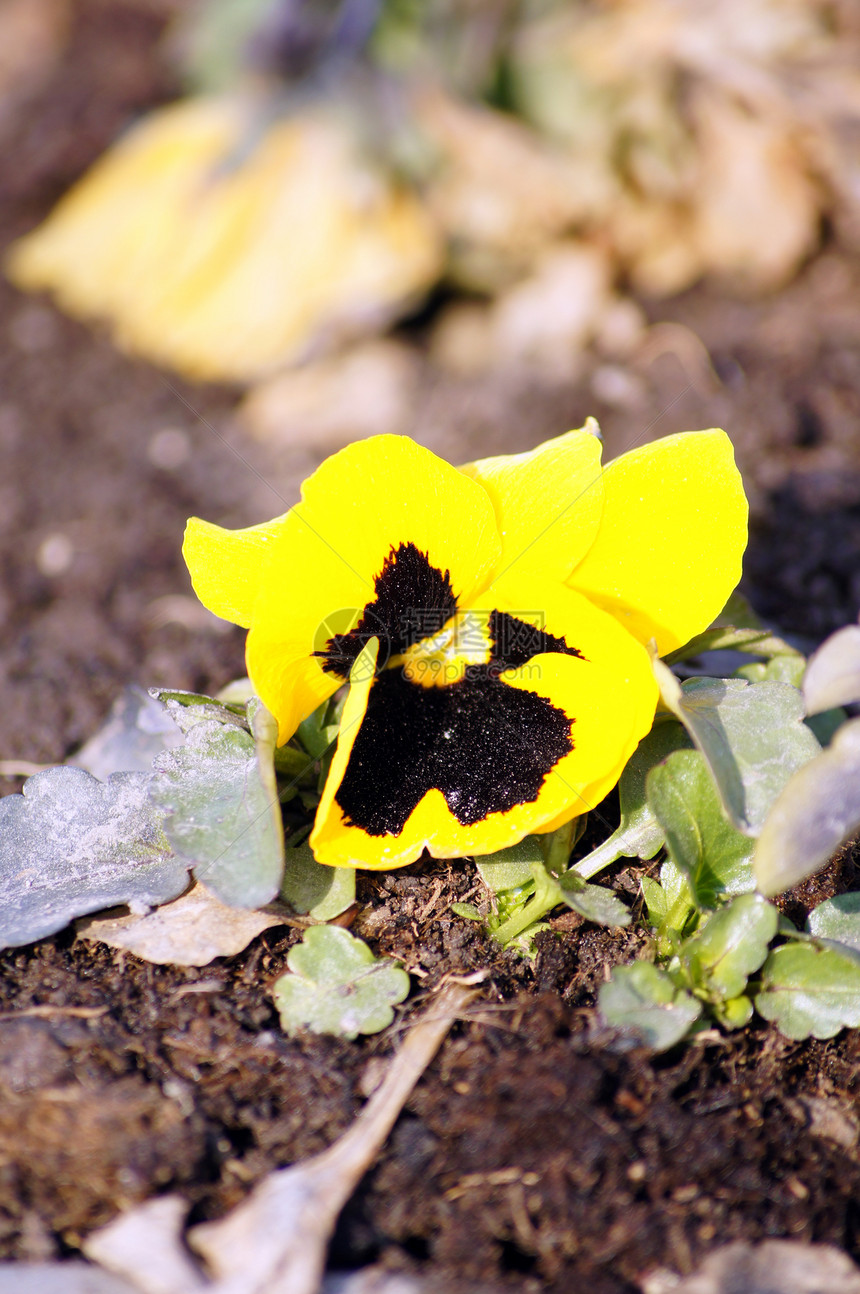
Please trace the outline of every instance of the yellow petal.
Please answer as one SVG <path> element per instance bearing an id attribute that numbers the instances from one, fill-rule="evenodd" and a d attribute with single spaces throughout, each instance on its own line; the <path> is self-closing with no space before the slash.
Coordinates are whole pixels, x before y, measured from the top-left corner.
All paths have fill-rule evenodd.
<path id="1" fill-rule="evenodd" d="M 285 514 L 269 522 L 238 530 L 229 530 L 195 517 L 188 520 L 182 551 L 198 598 L 214 614 L 246 628 L 251 625 L 264 557 L 267 549 L 285 521 Z"/>
<path id="2" fill-rule="evenodd" d="M 382 660 L 421 636 L 422 620 L 460 599 L 469 600 L 488 584 L 501 547 L 487 491 L 429 451 L 404 437 L 380 436 L 351 445 L 325 461 L 303 486 L 303 501 L 286 516 L 266 548 L 247 646 L 248 672 L 257 693 L 279 721 L 280 741 L 288 740 L 301 720 L 346 679 L 352 661 L 348 652 L 343 669 L 336 670 L 337 661 L 313 657 L 338 635 L 362 634 L 348 645 L 355 650 L 372 635 L 380 636 Z M 230 578 L 226 570 L 221 577 L 225 588 Z"/>
<path id="3" fill-rule="evenodd" d="M 593 808 L 615 784 L 625 764 L 652 721 L 658 693 L 647 654 L 614 620 L 574 593 L 561 590 L 546 620 L 546 632 L 564 633 L 581 656 L 546 651 L 494 678 L 481 668 L 453 685 L 425 688 L 392 669 L 351 690 L 343 733 L 310 841 L 317 859 L 329 865 L 387 868 L 410 864 L 426 849 L 437 858 L 494 852 L 557 819 L 569 818 Z"/>
<path id="4" fill-rule="evenodd" d="M 678 648 L 704 629 L 717 617 L 740 578 L 742 557 L 746 545 L 748 507 L 729 438 L 720 429 L 676 434 L 631 451 L 608 464 L 603 475 L 605 496 L 602 522 L 595 542 L 567 580 L 570 586 L 616 617 L 643 644 L 655 637 L 661 655 Z"/>
<path id="5" fill-rule="evenodd" d="M 498 578 L 502 578 L 508 570 L 517 578 L 528 571 L 563 580 L 586 553 L 597 535 L 603 508 L 603 494 L 600 439 L 586 427 L 555 438 L 524 454 L 487 458 L 461 467 L 461 471 L 484 486 L 493 501 L 503 545 Z"/>

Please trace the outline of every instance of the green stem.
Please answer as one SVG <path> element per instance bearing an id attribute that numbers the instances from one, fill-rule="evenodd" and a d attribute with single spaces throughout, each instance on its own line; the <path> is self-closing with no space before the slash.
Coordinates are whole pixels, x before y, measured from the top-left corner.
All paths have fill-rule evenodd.
<path id="1" fill-rule="evenodd" d="M 536 895 L 522 909 L 494 931 L 493 936 L 499 943 L 505 946 L 554 907 L 556 903 L 543 904 L 539 903 Z"/>
<path id="2" fill-rule="evenodd" d="M 574 844 L 574 834 L 577 829 L 578 819 L 573 819 L 549 835 L 541 837 L 541 844 L 545 859 L 546 868 L 549 873 L 555 876 L 567 870 L 569 860 Z"/>
<path id="3" fill-rule="evenodd" d="M 618 839 L 620 832 L 615 832 L 607 841 L 578 862 L 571 870 L 584 880 L 588 880 L 599 872 L 615 862 L 619 856 Z"/>
<path id="4" fill-rule="evenodd" d="M 504 946 L 513 939 L 564 901 L 558 884 L 547 872 L 546 868 L 540 864 L 532 864 L 532 871 L 535 878 L 535 893 L 528 903 L 493 932 L 494 938 Z"/>

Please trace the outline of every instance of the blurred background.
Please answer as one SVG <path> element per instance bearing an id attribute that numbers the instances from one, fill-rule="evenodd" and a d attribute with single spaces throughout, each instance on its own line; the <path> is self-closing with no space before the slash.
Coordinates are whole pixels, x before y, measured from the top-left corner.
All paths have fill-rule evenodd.
<path id="1" fill-rule="evenodd" d="M 237 527 L 284 512 L 318 460 L 350 440 L 380 432 L 408 433 L 452 461 L 524 449 L 596 415 L 611 455 L 670 432 L 720 424 L 732 435 L 754 509 L 745 589 L 758 610 L 807 645 L 858 614 L 860 579 L 860 7 L 852 0 L 201 0 L 0 0 L 0 562 L 0 758 L 56 762 L 90 734 L 126 682 L 215 689 L 242 671 L 242 635 L 212 618 L 195 602 L 178 550 L 189 513 Z"/>

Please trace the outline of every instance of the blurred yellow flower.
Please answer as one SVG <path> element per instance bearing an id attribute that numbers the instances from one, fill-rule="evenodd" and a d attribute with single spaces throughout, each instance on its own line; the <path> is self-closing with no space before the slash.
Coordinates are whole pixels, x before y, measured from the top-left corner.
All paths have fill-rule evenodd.
<path id="1" fill-rule="evenodd" d="M 436 858 L 490 853 L 533 832 L 547 832 L 596 805 L 609 791 L 654 718 L 657 690 L 645 645 L 654 636 L 661 651 L 672 649 L 712 623 L 739 579 L 746 534 L 747 505 L 729 440 L 721 430 L 682 434 L 630 452 L 602 469 L 600 439 L 583 428 L 517 456 L 486 459 L 458 470 L 405 437 L 381 436 L 353 444 L 325 461 L 303 486 L 301 504 L 269 523 L 234 532 L 192 518 L 183 549 L 198 597 L 216 614 L 249 628 L 246 664 L 256 691 L 278 720 L 282 743 L 304 718 L 349 680 L 338 745 L 310 839 L 317 861 L 335 866 L 394 867 L 413 862 L 426 848 Z"/>
<path id="2" fill-rule="evenodd" d="M 347 128 L 333 116 L 319 112 L 277 119 L 262 130 L 258 106 L 238 97 L 209 97 L 182 101 L 149 115 L 107 152 L 59 204 L 46 223 L 13 246 L 6 267 L 11 280 L 26 290 L 51 289 L 67 312 L 84 317 L 108 317 L 123 348 L 201 380 L 247 380 L 305 356 L 318 346 L 381 327 L 437 279 L 443 257 L 438 232 L 415 198 L 361 158 Z"/>

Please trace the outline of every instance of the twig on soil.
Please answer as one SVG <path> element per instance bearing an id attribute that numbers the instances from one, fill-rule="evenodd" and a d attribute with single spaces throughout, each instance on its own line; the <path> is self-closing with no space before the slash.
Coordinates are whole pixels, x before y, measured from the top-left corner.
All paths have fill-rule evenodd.
<path id="1" fill-rule="evenodd" d="M 22 777 L 29 777 L 47 769 L 52 765 L 35 763 L 22 760 L 5 760 L 0 762 L 0 776 L 9 778 Z"/>
<path id="2" fill-rule="evenodd" d="M 0 1021 L 17 1019 L 25 1016 L 45 1017 L 66 1016 L 85 1019 L 98 1018 L 108 1013 L 109 1007 L 105 1006 L 97 1007 L 86 1007 L 39 1005 L 9 1011 L 0 1012 Z"/>
<path id="3" fill-rule="evenodd" d="M 346 1133 L 322 1153 L 298 1165 L 272 1173 L 259 1184 L 246 1201 L 221 1220 L 197 1226 L 189 1234 L 190 1243 L 203 1258 L 214 1279 L 208 1281 L 183 1252 L 181 1230 L 185 1207 L 175 1196 L 151 1202 L 127 1214 L 89 1238 L 83 1249 L 93 1261 L 135 1282 L 142 1294 L 307 1294 L 317 1294 L 322 1281 L 328 1243 L 341 1210 L 379 1154 L 408 1097 L 459 1015 L 474 996 L 475 988 L 449 982 L 408 1035 L 388 1067 L 385 1078 Z M 164 1260 L 154 1280 L 150 1280 L 140 1254 L 156 1248 Z"/>

